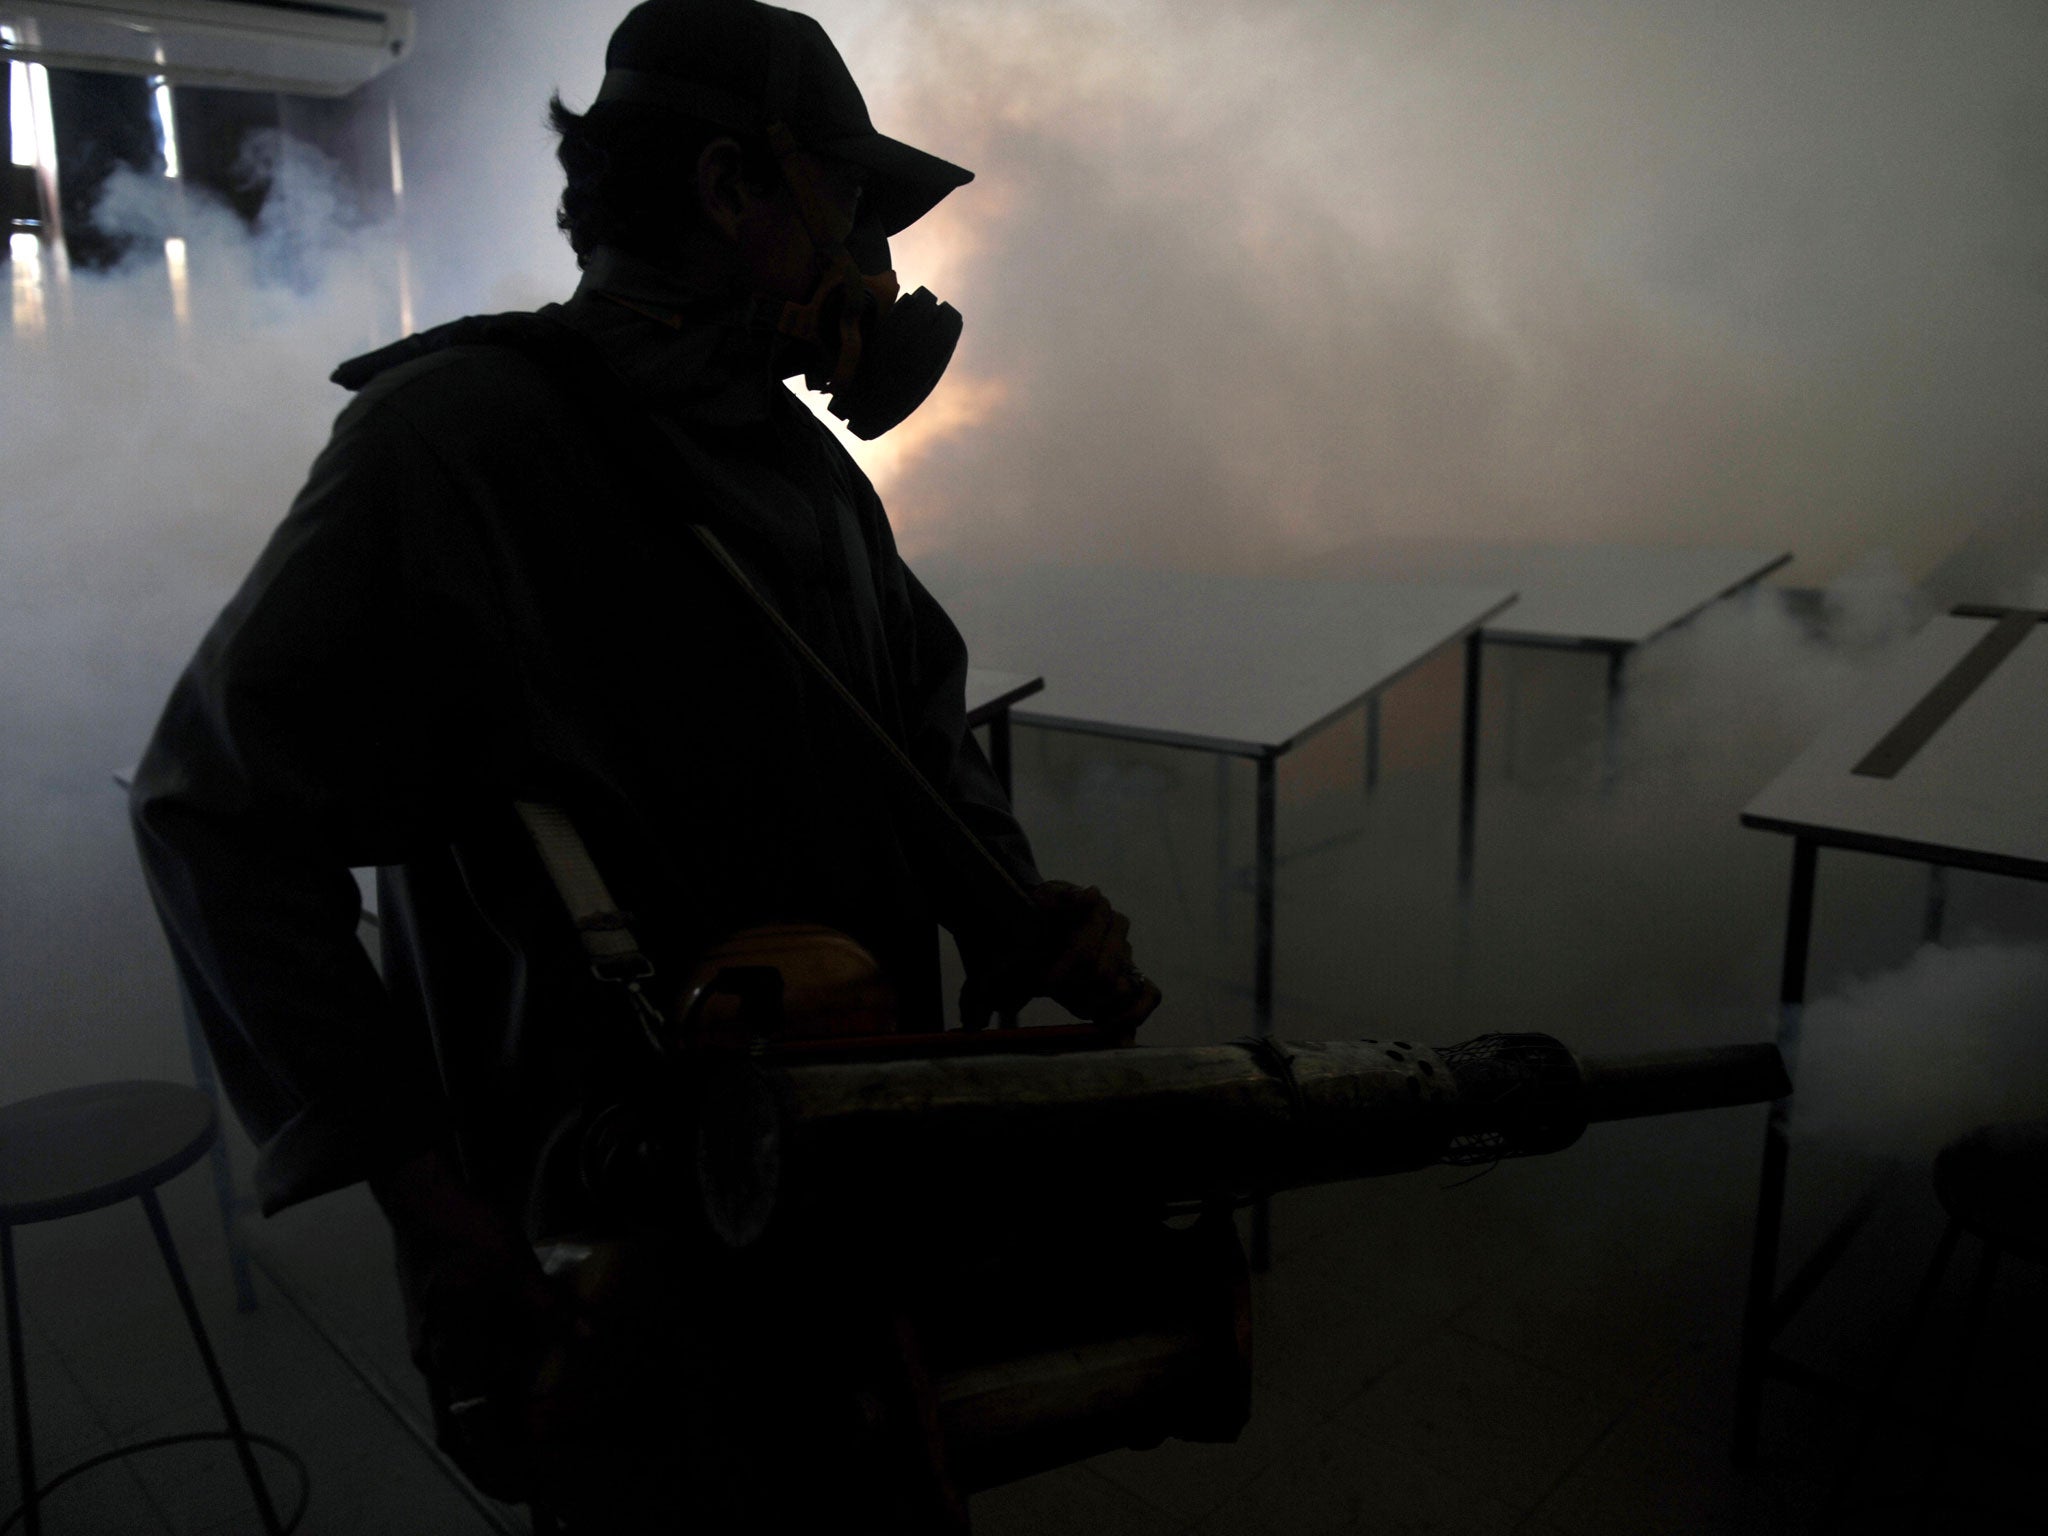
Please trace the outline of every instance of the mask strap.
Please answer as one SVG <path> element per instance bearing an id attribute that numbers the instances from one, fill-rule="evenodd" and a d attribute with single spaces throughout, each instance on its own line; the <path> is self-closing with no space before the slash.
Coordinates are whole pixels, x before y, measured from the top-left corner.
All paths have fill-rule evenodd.
<path id="1" fill-rule="evenodd" d="M 833 393 L 846 387 L 857 371 L 864 343 L 861 327 L 862 298 L 870 295 L 884 308 L 888 302 L 864 277 L 844 243 L 828 236 L 822 200 L 814 178 L 797 157 L 801 148 L 778 108 L 794 85 L 795 49 L 778 29 L 771 50 L 768 90 L 770 120 L 764 135 L 783 178 L 797 202 L 799 216 L 814 248 L 832 262 L 815 295 L 807 304 L 784 303 L 780 330 L 821 340 L 818 331 L 826 299 L 835 287 L 842 293 L 833 373 L 825 388 Z M 889 274 L 889 299 L 894 297 L 894 279 Z"/>
<path id="2" fill-rule="evenodd" d="M 862 347 L 860 324 L 861 298 L 868 291 L 855 261 L 842 242 L 831 241 L 825 234 L 813 182 L 795 157 L 798 147 L 786 126 L 778 121 L 768 126 L 767 139 L 798 206 L 799 216 L 815 250 L 828 258 L 830 265 L 807 302 L 784 301 L 776 328 L 786 335 L 824 342 L 821 327 L 826 303 L 835 289 L 841 294 L 837 345 L 831 379 L 824 387 L 831 391 L 846 387 L 857 368 Z"/>
<path id="3" fill-rule="evenodd" d="M 824 387 L 829 393 L 845 389 L 857 371 L 864 346 L 860 321 L 865 297 L 884 310 L 894 301 L 898 290 L 893 271 L 872 277 L 863 274 L 843 241 L 828 236 L 822 197 L 814 178 L 797 158 L 801 147 L 788 124 L 788 107 L 796 98 L 801 59 L 792 28 L 771 25 L 765 88 L 766 141 L 796 202 L 800 218 L 815 249 L 832 263 L 808 304 L 784 303 L 778 329 L 787 334 L 823 341 L 819 331 L 825 304 L 834 287 L 840 291 L 839 334 L 832 376 Z"/>
<path id="4" fill-rule="evenodd" d="M 788 106 L 795 98 L 800 59 L 789 28 L 772 25 L 769 30 L 769 54 L 765 84 L 765 137 L 786 182 L 797 199 L 800 215 L 815 245 L 826 246 L 822 214 L 813 180 L 803 173 L 795 158 L 800 147 L 788 123 Z"/>

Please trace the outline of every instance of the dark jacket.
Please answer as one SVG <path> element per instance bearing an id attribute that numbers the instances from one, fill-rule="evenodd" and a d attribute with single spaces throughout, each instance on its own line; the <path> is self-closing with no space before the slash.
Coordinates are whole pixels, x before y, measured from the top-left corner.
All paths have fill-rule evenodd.
<path id="1" fill-rule="evenodd" d="M 722 933 L 764 920 L 815 920 L 848 931 L 876 954 L 902 994 L 907 1025 L 938 1028 L 936 919 L 971 928 L 974 908 L 893 811 L 875 756 L 684 531 L 701 520 L 1023 884 L 1037 881 L 1028 846 L 964 720 L 965 649 L 955 628 L 899 558 L 885 513 L 867 480 L 821 424 L 780 385 L 759 389 L 732 360 L 733 331 L 716 305 L 684 312 L 672 328 L 600 295 L 634 293 L 631 263 L 597 263 L 575 299 L 534 318 L 591 343 L 637 401 L 667 416 L 752 493 L 747 508 L 704 490 L 680 466 L 661 484 L 635 465 L 620 433 L 647 429 L 525 349 L 428 338 L 391 355 L 342 414 L 301 495 L 177 685 L 138 774 L 131 805 L 145 867 L 184 981 L 234 1106 L 260 1147 L 257 1186 L 266 1213 L 342 1185 L 431 1142 L 452 1138 L 477 1189 L 509 1211 L 522 1210 L 542 1141 L 595 1084 L 642 1068 L 626 1017 L 589 977 L 566 915 L 510 807 L 524 797 L 565 807 L 668 986 Z M 359 904 L 350 866 L 380 866 L 383 979 L 356 941 Z"/>

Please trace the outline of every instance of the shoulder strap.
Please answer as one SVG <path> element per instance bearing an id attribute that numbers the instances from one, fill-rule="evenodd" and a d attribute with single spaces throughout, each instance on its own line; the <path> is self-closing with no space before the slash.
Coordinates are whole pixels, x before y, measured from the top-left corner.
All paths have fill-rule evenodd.
<path id="1" fill-rule="evenodd" d="M 1029 897 L 885 729 L 769 599 L 755 586 L 712 531 L 698 522 L 689 525 L 692 536 L 763 619 L 775 640 L 820 682 L 856 724 L 863 740 L 881 757 L 890 780 L 954 858 L 1023 917 L 1031 912 Z M 745 493 L 685 435 L 656 420 L 662 434 L 703 484 L 738 497 Z"/>
<path id="2" fill-rule="evenodd" d="M 662 1014 L 642 986 L 654 976 L 654 968 L 639 947 L 626 915 L 618 908 L 569 816 L 558 807 L 544 802 L 519 801 L 514 806 L 572 920 L 593 976 L 624 991 L 646 1038 L 659 1055 L 664 1049 L 660 1033 Z"/>

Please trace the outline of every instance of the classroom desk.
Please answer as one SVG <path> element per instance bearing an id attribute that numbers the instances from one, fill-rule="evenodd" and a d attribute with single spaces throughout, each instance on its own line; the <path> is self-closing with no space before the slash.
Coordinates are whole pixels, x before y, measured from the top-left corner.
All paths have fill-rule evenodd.
<path id="1" fill-rule="evenodd" d="M 1252 759 L 1257 766 L 1255 1001 L 1259 1031 L 1270 1029 L 1275 768 L 1279 757 L 1453 643 L 1467 642 L 1466 714 L 1461 782 L 1461 870 L 1469 876 L 1477 699 L 1476 644 L 1480 626 L 1514 601 L 1513 592 L 1493 588 L 1412 586 L 1041 566 L 1003 573 L 945 572 L 926 578 L 979 659 L 1046 674 L 1046 690 L 1011 712 L 1018 723 Z"/>
<path id="2" fill-rule="evenodd" d="M 1348 543 L 1299 565 L 1302 574 L 1367 578 L 1379 581 L 1466 582 L 1511 588 L 1519 594 L 1514 609 L 1483 627 L 1484 639 L 1497 644 L 1590 652 L 1606 657 L 1605 761 L 1612 771 L 1619 701 L 1626 662 L 1636 648 L 1686 622 L 1716 602 L 1751 587 L 1792 559 L 1790 553 L 1732 549 L 1609 545 L 1516 545 L 1428 540 L 1375 539 Z M 1377 759 L 1377 723 L 1368 711 L 1368 777 Z"/>
<path id="3" fill-rule="evenodd" d="M 2037 880 L 2048 880 L 2048 641 L 2042 613 L 1966 607 L 1932 621 L 1862 687 L 1837 720 L 1742 811 L 1743 825 L 1790 835 L 1794 841 L 1781 977 L 1779 1044 L 1789 1070 L 1796 1071 L 1819 849 L 1832 846 Z M 1777 1284 L 1792 1098 L 1774 1103 L 1767 1123 L 1743 1333 L 1735 1448 L 1739 1460 L 1756 1453 L 1762 1388 L 1767 1375 L 1799 1375 L 1797 1367 L 1772 1352 L 1772 1342 L 1841 1253 L 1854 1231 L 1854 1219 L 1838 1227 L 1780 1292 Z"/>
<path id="4" fill-rule="evenodd" d="M 1291 748 L 1451 645 L 1465 643 L 1466 681 L 1460 804 L 1460 876 L 1470 880 L 1480 627 L 1510 605 L 1513 592 L 1493 587 L 1395 585 L 1044 566 L 999 573 L 945 570 L 924 575 L 979 660 L 1046 674 L 1046 690 L 1013 712 L 1017 722 L 1045 728 L 1176 746 L 1255 762 L 1254 1026 L 1259 1035 L 1270 1035 L 1273 995 L 1276 766 Z"/>

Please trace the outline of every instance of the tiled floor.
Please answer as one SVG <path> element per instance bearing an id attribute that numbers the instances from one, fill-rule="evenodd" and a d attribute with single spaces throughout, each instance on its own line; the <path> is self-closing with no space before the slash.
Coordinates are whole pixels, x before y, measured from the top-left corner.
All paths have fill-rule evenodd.
<path id="1" fill-rule="evenodd" d="M 1844 1478 L 1856 1410 L 1783 1385 L 1769 1391 L 1762 1463 L 1738 1472 L 1727 1459 L 1733 1360 L 1762 1114 L 1753 1108 L 1596 1127 L 1570 1152 L 1482 1172 L 1448 1169 L 1292 1193 L 1276 1199 L 1274 1268 L 1257 1280 L 1255 1414 L 1239 1443 L 1123 1451 L 975 1498 L 979 1536 L 1313 1536 L 1324 1531 L 1554 1536 L 1814 1531 L 1839 1480 L 1835 1530 L 1899 1531 L 1934 1438 L 1925 1421 L 1883 1427 Z M 1355 719 L 1302 749 L 1281 771 L 1280 1033 L 1306 1038 L 1387 1032 L 1448 1043 L 1494 1027 L 1548 1030 L 1587 1052 L 1769 1037 L 1786 862 L 1783 843 L 1736 826 L 1735 811 L 1803 740 L 1799 711 L 1761 711 L 1739 732 L 1685 704 L 1730 686 L 1712 625 L 1639 672 L 1619 784 L 1600 787 L 1597 662 L 1528 652 L 1490 653 L 1478 889 L 1462 910 L 1453 883 L 1455 666 L 1424 669 L 1387 699 L 1383 779 L 1367 800 Z M 468 1498 L 421 1444 L 382 1225 L 358 1189 L 251 1228 L 264 1261 L 297 1301 L 259 1274 L 260 1309 L 239 1315 L 204 1174 L 170 1184 L 165 1201 L 223 1365 L 249 1425 L 294 1447 L 313 1479 L 302 1532 L 345 1535 L 523 1530 L 522 1516 Z M 1136 917 L 1134 940 L 1171 999 L 1149 1034 L 1160 1042 L 1224 1039 L 1247 1030 L 1249 771 L 1223 776 L 1233 802 L 1219 880 L 1217 772 L 1209 758 L 1020 732 L 1019 799 L 1048 871 L 1101 883 Z M 116 1441 L 209 1426 L 216 1414 L 139 1212 L 131 1206 L 20 1233 L 38 1457 L 47 1471 Z M 1840 1271 L 1785 1335 L 1788 1351 L 1847 1382 L 1870 1382 L 1940 1229 L 1920 1156 L 1890 1170 L 1864 1150 L 1805 1142 L 1796 1151 L 1788 1251 L 1802 1253 L 1846 1195 L 1881 1174 L 1886 1198 Z M 53 1533 L 257 1531 L 232 1452 L 215 1443 L 152 1453 L 92 1474 L 51 1498 L 44 1529 Z M 2026 1498 L 2027 1459 L 1986 1450 L 1985 1435 L 2040 1439 L 2041 1273 L 2014 1262 L 2002 1271 L 1952 1481 L 1995 1498 Z M 1822 872 L 1817 986 L 1906 963 L 1918 938 L 1920 874 L 1882 860 L 1829 855 Z M 1958 878 L 1950 936 L 2043 942 L 2048 908 L 2038 887 Z M 1897 1399 L 1925 1415 L 1955 1349 L 1964 1264 Z M 1940 1516 L 1933 1528 L 1970 1532 L 2028 1528 L 1981 1511 Z M 296 1498 L 295 1476 L 267 1454 L 262 1465 L 284 1504 Z M 17 1498 L 11 1460 L 0 1474 L 0 1506 Z"/>

